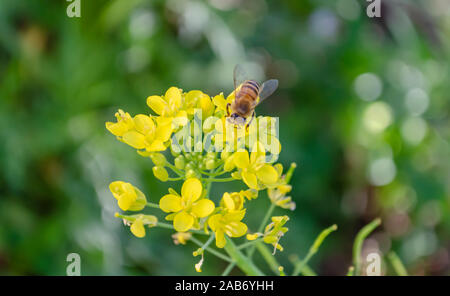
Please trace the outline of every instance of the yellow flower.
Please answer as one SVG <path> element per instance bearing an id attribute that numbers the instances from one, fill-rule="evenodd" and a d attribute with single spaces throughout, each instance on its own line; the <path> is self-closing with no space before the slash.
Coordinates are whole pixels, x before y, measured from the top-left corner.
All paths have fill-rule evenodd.
<path id="1" fill-rule="evenodd" d="M 174 244 L 178 245 L 179 244 L 186 245 L 187 241 L 191 238 L 192 234 L 188 232 L 178 232 L 174 234 L 173 233 L 172 237 L 174 241 Z"/>
<path id="2" fill-rule="evenodd" d="M 132 184 L 120 181 L 114 181 L 108 186 L 113 195 L 118 201 L 119 207 L 123 210 L 137 211 L 142 210 L 145 206 L 147 202 L 145 195 L 137 188 L 132 185 Z"/>
<path id="3" fill-rule="evenodd" d="M 105 126 L 112 134 L 118 137 L 122 137 L 124 133 L 134 128 L 134 123 L 129 113 L 125 113 L 123 110 L 119 109 L 115 114 L 117 121 L 116 123 L 110 122 L 106 122 Z"/>
<path id="4" fill-rule="evenodd" d="M 146 225 L 150 228 L 156 226 L 158 220 L 155 216 L 151 215 L 137 214 L 138 215 L 125 216 L 118 214 L 120 213 L 115 213 L 115 216 L 123 219 L 124 223 L 129 226 L 130 226 L 130 230 L 132 234 L 139 238 L 141 238 L 145 237 L 146 233 L 145 227 Z"/>
<path id="5" fill-rule="evenodd" d="M 213 97 L 213 102 L 215 106 L 216 104 L 217 110 L 215 111 L 222 111 L 224 115 L 225 114 L 227 113 L 227 104 L 231 104 L 233 101 L 235 97 L 234 94 L 235 92 L 233 91 L 225 100 L 223 93 L 220 93 L 220 94 Z"/>
<path id="6" fill-rule="evenodd" d="M 240 175 L 249 188 L 256 189 L 260 189 L 263 187 L 261 185 L 268 187 L 274 186 L 277 181 L 279 177 L 277 170 L 269 164 L 265 163 L 265 151 L 257 141 L 253 147 L 250 157 L 247 150 L 243 150 L 236 152 L 233 156 L 234 160 L 234 164 L 239 168 Z"/>
<path id="7" fill-rule="evenodd" d="M 279 243 L 280 238 L 288 231 L 288 228 L 282 226 L 289 220 L 289 216 L 275 216 L 271 218 L 272 222 L 272 223 L 268 224 L 265 229 L 263 241 L 268 244 L 272 244 L 273 245 L 275 249 L 274 250 L 278 249 L 283 252 L 283 249 L 282 247 Z"/>
<path id="8" fill-rule="evenodd" d="M 222 207 L 229 212 L 234 212 L 239 211 L 243 209 L 244 199 L 243 195 L 239 194 L 241 193 L 234 192 L 230 193 L 226 192 L 223 195 L 221 202 L 221 207 Z"/>
<path id="9" fill-rule="evenodd" d="M 127 144 L 137 149 L 144 149 L 147 151 L 164 151 L 167 147 L 163 144 L 169 140 L 172 133 L 172 129 L 170 124 L 165 124 L 161 123 L 157 125 L 150 116 L 140 114 L 135 116 L 133 120 L 135 125 L 135 129 L 127 132 L 122 136 L 123 141 Z"/>
<path id="10" fill-rule="evenodd" d="M 264 233 L 258 233 L 258 232 L 251 234 L 247 234 L 246 238 L 251 241 L 256 239 L 262 236 L 265 243 L 274 245 L 274 254 L 276 249 L 283 251 L 283 247 L 279 243 L 279 241 L 284 234 L 288 231 L 288 227 L 283 227 L 285 223 L 289 220 L 289 216 L 275 216 L 271 218 L 272 222 L 265 227 Z"/>
<path id="11" fill-rule="evenodd" d="M 186 110 L 189 115 L 194 115 L 195 109 L 202 109 L 202 120 L 204 120 L 213 114 L 215 110 L 215 107 L 210 97 L 202 92 L 198 90 L 192 90 L 185 94 L 185 100 L 184 104 Z"/>
<path id="12" fill-rule="evenodd" d="M 225 211 L 221 213 L 211 216 L 208 220 L 208 225 L 215 234 L 216 244 L 217 248 L 223 248 L 226 243 L 225 234 L 229 237 L 240 237 L 246 234 L 247 230 L 247 225 L 240 221 L 244 218 L 245 213 L 245 209 L 238 211 Z"/>
<path id="13" fill-rule="evenodd" d="M 149 96 L 147 99 L 147 104 L 155 113 L 161 117 L 166 119 L 165 123 L 170 123 L 171 125 L 173 120 L 175 117 L 178 121 L 173 123 L 180 123 L 181 126 L 187 123 L 187 112 L 183 108 L 183 102 L 182 91 L 176 87 L 172 87 L 168 89 L 163 97 L 159 96 Z"/>
<path id="14" fill-rule="evenodd" d="M 256 199 L 258 196 L 258 191 L 254 189 L 249 189 L 247 190 L 242 190 L 238 193 L 242 196 L 249 200 Z"/>
<path id="15" fill-rule="evenodd" d="M 252 146 L 257 140 L 261 145 L 262 143 L 265 150 L 270 152 L 272 157 L 277 159 L 280 153 L 281 149 L 281 144 L 278 138 L 276 120 L 278 119 L 267 116 L 260 116 L 255 118 L 251 123 L 246 131 L 246 142 L 247 147 Z"/>
<path id="16" fill-rule="evenodd" d="M 271 202 L 278 206 L 282 208 L 291 210 L 295 210 L 296 206 L 295 202 L 293 202 L 291 197 L 285 195 L 288 193 L 292 190 L 292 186 L 288 184 L 281 184 L 274 188 L 268 188 L 268 195 Z"/>
<path id="17" fill-rule="evenodd" d="M 171 123 L 156 119 L 157 123 L 156 125 L 152 117 L 140 113 L 133 118 L 128 114 L 120 110 L 116 113 L 117 123 L 107 122 L 106 127 L 110 132 L 117 136 L 119 140 L 137 149 L 144 149 L 148 152 L 158 151 L 162 151 L 166 149 L 165 143 L 169 140 L 173 130 L 172 131 Z M 141 153 L 141 155 L 146 156 L 146 154 Z"/>
<path id="18" fill-rule="evenodd" d="M 201 182 L 196 178 L 190 178 L 185 181 L 181 190 L 181 198 L 177 193 L 172 190 L 172 193 L 168 194 L 161 198 L 159 205 L 162 210 L 167 213 L 172 213 L 165 218 L 168 220 L 173 220 L 173 227 L 179 232 L 185 232 L 191 229 L 194 225 L 198 223 L 198 218 L 203 218 L 209 216 L 214 211 L 215 205 L 211 200 L 204 198 L 199 200 L 203 190 Z"/>
<path id="19" fill-rule="evenodd" d="M 288 184 L 292 176 L 293 172 L 296 167 L 296 163 L 292 163 L 286 175 L 283 175 L 283 167 L 280 163 L 273 165 L 278 174 L 278 180 L 276 186 L 272 187 L 267 190 L 269 198 L 271 202 L 280 207 L 286 209 L 295 210 L 296 206 L 295 202 L 293 202 L 291 197 L 286 195 L 292 190 L 292 186 Z"/>

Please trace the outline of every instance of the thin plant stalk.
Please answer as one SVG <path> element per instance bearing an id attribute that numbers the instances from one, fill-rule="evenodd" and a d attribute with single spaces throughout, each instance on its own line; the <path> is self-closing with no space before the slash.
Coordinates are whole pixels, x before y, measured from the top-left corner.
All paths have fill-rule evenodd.
<path id="1" fill-rule="evenodd" d="M 361 252 L 363 243 L 366 237 L 377 227 L 381 224 L 381 219 L 377 218 L 362 228 L 357 235 L 354 243 L 353 250 L 353 257 L 354 275 L 360 275 L 361 263 Z"/>

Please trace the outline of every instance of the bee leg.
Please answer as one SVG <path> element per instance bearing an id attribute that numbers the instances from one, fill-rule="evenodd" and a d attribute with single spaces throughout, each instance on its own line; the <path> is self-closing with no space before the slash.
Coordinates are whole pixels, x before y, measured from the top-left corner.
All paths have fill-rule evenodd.
<path id="1" fill-rule="evenodd" d="M 230 103 L 227 103 L 226 107 L 227 113 L 227 117 L 230 117 L 230 108 L 229 110 L 230 106 Z"/>
<path id="2" fill-rule="evenodd" d="M 248 124 L 246 124 L 246 130 L 248 133 L 249 127 L 255 117 L 255 111 L 253 111 L 252 116 Z"/>

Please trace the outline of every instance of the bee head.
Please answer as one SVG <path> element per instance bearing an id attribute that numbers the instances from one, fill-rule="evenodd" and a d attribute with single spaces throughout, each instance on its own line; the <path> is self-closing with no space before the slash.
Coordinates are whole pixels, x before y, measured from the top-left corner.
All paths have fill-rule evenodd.
<path id="1" fill-rule="evenodd" d="M 227 119 L 229 123 L 237 125 L 241 125 L 245 124 L 246 119 L 245 118 L 240 116 L 240 115 L 236 113 L 232 113 L 228 119 Z"/>

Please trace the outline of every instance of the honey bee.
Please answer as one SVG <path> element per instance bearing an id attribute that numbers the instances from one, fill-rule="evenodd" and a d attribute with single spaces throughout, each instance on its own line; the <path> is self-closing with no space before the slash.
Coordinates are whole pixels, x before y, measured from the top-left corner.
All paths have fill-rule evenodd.
<path id="1" fill-rule="evenodd" d="M 273 93 L 278 88 L 278 80 L 274 79 L 271 79 L 265 82 L 261 86 L 258 82 L 246 78 L 246 74 L 241 65 L 235 65 L 233 76 L 234 76 L 235 98 L 231 104 L 227 104 L 227 110 L 228 122 L 240 126 L 245 124 L 251 115 L 250 121 L 246 124 L 247 129 L 255 116 L 255 109 L 259 104 Z"/>

